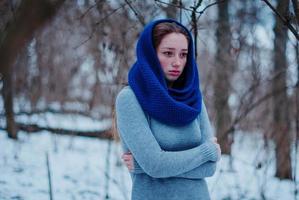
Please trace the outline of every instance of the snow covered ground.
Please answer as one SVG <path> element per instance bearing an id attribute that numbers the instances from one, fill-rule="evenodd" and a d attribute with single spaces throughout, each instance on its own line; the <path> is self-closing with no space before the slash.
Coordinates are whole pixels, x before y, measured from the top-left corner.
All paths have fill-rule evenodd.
<path id="1" fill-rule="evenodd" d="M 114 143 L 110 142 L 110 154 L 109 158 L 110 164 L 109 170 L 106 170 L 106 163 L 109 142 L 85 137 L 60 136 L 42 132 L 34 134 L 30 134 L 20 133 L 20 141 L 14 141 L 7 139 L 6 133 L 2 131 L 0 134 L 0 144 L 1 148 L 0 157 L 0 200 L 13 199 L 38 200 L 49 199 L 49 191 L 46 158 L 48 153 L 51 175 L 53 195 L 55 200 L 82 199 L 104 199 L 107 194 L 113 199 L 129 199 L 129 174 L 127 174 L 123 166 L 117 166 L 116 163 L 119 153 L 119 146 Z M 106 184 L 109 178 L 109 185 Z M 106 191 L 108 186 L 108 193 Z"/>
<path id="2" fill-rule="evenodd" d="M 6 132 L 0 130 L 0 200 L 46 200 L 50 199 L 47 169 L 47 154 L 51 173 L 53 200 L 96 200 L 109 198 L 115 200 L 129 200 L 131 183 L 129 174 L 120 161 L 121 148 L 119 144 L 114 142 L 92 138 L 69 136 L 56 135 L 45 131 L 37 133 L 31 134 L 20 132 L 18 141 L 14 141 L 7 138 Z M 269 144 L 268 148 L 265 149 L 262 137 L 257 134 L 251 134 L 237 133 L 235 137 L 235 142 L 232 148 L 232 160 L 227 156 L 223 156 L 218 166 L 216 174 L 212 177 L 207 179 L 212 198 L 215 200 L 237 200 L 241 199 L 256 200 L 260 199 L 283 200 L 295 199 L 294 194 L 295 187 L 293 182 L 284 180 L 284 182 L 274 177 L 275 164 L 275 160 L 273 144 Z M 92 128 L 93 121 L 86 122 L 87 127 Z M 76 123 L 69 122 L 69 124 L 73 124 L 72 128 L 76 128 Z M 61 121 L 64 118 L 56 118 Z M 67 124 L 65 121 L 60 124 Z M 96 127 L 100 125 L 93 125 Z"/>

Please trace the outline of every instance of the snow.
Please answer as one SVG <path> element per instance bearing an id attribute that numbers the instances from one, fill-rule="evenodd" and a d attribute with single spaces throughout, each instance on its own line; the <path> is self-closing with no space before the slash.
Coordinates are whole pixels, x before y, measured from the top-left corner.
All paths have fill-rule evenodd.
<path id="1" fill-rule="evenodd" d="M 46 113 L 31 114 L 33 115 L 22 114 L 15 116 L 15 120 L 19 123 L 26 124 L 36 124 L 40 126 L 41 127 L 45 127 L 63 129 L 69 130 L 84 131 L 97 131 L 106 130 L 110 128 L 111 126 L 111 119 L 105 119 L 101 121 L 95 120 L 97 119 L 92 119 L 89 117 L 80 115 L 72 114 L 64 114 L 60 113 L 44 112 Z M 0 125 L 1 127 L 5 127 L 6 121 L 5 119 L 1 118 L 0 119 Z"/>
<path id="2" fill-rule="evenodd" d="M 123 165 L 116 166 L 117 159 L 120 152 L 119 145 L 111 141 L 110 171 L 106 171 L 106 159 L 109 142 L 97 139 L 82 137 L 77 137 L 56 135 L 45 132 L 41 132 L 37 134 L 27 134 L 21 132 L 19 141 L 8 140 L 5 132 L 0 131 L 0 144 L 1 148 L 0 157 L 0 169 L 1 173 L 0 180 L 0 200 L 17 199 L 26 199 L 38 200 L 49 199 L 49 190 L 47 173 L 46 156 L 48 152 L 51 174 L 53 199 L 86 199 L 90 200 L 97 199 L 103 199 L 106 195 L 105 189 L 106 179 L 105 174 L 109 173 L 109 196 L 113 199 L 129 199 L 129 175 Z M 126 197 L 122 196 L 124 192 Z"/>
<path id="3" fill-rule="evenodd" d="M 0 131 L 0 200 L 12 199 L 37 200 L 49 200 L 49 191 L 46 158 L 48 154 L 54 200 L 67 199 L 93 200 L 106 199 L 107 194 L 112 200 L 126 200 L 130 199 L 131 178 L 126 168 L 120 161 L 121 147 L 118 142 L 85 137 L 58 135 L 44 131 L 32 134 L 19 132 L 19 141 L 8 139 L 6 131 Z M 228 199 L 251 199 L 269 199 L 273 200 L 280 199 L 294 199 L 294 181 L 280 180 L 274 177 L 275 167 L 274 145 L 270 142 L 266 148 L 262 137 L 258 134 L 237 132 L 234 139 L 235 141 L 232 147 L 232 158 L 223 155 L 214 176 L 207 179 L 211 195 L 213 200 Z M 50 116 L 48 120 L 52 126 L 69 128 L 68 122 L 76 128 L 79 123 L 85 124 L 84 128 L 99 127 L 100 122 L 78 119 L 75 124 L 67 117 Z M 54 124 L 55 119 L 62 122 L 60 124 Z M 25 122 L 29 122 L 29 119 L 21 119 Z M 39 124 L 43 123 L 40 117 Z"/>
<path id="4" fill-rule="evenodd" d="M 228 156 L 222 155 L 221 161 L 218 167 L 216 174 L 211 178 L 207 179 L 213 196 L 214 192 L 215 194 L 214 199 L 224 199 L 230 197 L 230 199 L 263 199 L 262 194 L 265 199 L 273 200 L 284 199 L 294 199 L 294 182 L 286 180 L 280 180 L 274 177 L 275 171 L 275 163 L 274 144 L 270 142 L 269 146 L 265 149 L 263 138 L 258 134 L 251 134 L 237 133 L 235 137 L 235 142 L 232 147 L 232 159 L 230 165 L 230 159 Z"/>

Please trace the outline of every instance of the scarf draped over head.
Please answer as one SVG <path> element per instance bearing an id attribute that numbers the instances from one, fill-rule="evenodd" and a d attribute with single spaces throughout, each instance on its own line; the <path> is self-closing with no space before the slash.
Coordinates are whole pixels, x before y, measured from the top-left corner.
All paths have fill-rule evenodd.
<path id="1" fill-rule="evenodd" d="M 202 98 L 199 83 L 199 79 L 196 62 L 194 56 L 193 42 L 191 34 L 188 29 L 178 22 L 171 19 L 163 19 L 149 23 L 144 29 L 138 41 L 136 50 L 137 56 L 137 60 L 130 70 L 128 76 L 128 82 L 144 112 L 153 118 L 168 125 L 179 126 L 186 125 L 194 120 L 198 116 L 201 111 Z M 186 65 L 180 79 L 180 86 L 171 88 L 167 88 L 167 83 L 153 44 L 153 38 L 152 36 L 154 27 L 158 24 L 164 22 L 175 23 L 183 28 L 187 32 L 189 36 L 188 53 Z"/>

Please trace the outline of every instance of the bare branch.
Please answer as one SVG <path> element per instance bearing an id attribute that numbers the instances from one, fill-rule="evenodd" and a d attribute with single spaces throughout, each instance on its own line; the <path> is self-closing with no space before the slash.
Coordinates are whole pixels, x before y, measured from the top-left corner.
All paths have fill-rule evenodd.
<path id="1" fill-rule="evenodd" d="M 144 17 L 139 14 L 138 13 L 133 7 L 131 4 L 131 2 L 127 0 L 125 0 L 125 1 L 133 12 L 139 21 L 144 27 L 145 25 Z"/>
<path id="2" fill-rule="evenodd" d="M 197 22 L 199 19 L 202 15 L 203 13 L 204 15 L 204 13 L 208 8 L 221 3 L 223 3 L 227 0 L 219 0 L 221 1 L 217 1 L 206 6 L 203 10 L 199 11 L 195 11 L 195 13 L 199 13 L 199 15 L 196 20 Z M 193 31 L 193 27 L 194 29 L 193 25 L 190 31 Z"/>
<path id="3" fill-rule="evenodd" d="M 236 117 L 231 125 L 225 132 L 222 136 L 223 138 L 231 132 L 235 130 L 235 126 L 239 123 L 252 111 L 258 106 L 262 103 L 270 98 L 271 98 L 276 95 L 279 94 L 284 91 L 291 88 L 295 88 L 297 86 L 293 85 L 290 85 L 292 86 L 288 86 L 281 88 L 277 89 L 271 92 L 266 94 L 259 99 L 249 105 L 244 111 L 244 112 L 239 114 L 238 117 Z M 219 139 L 221 139 L 220 137 Z"/>
<path id="4" fill-rule="evenodd" d="M 90 40 L 91 40 L 93 36 L 95 31 L 94 32 L 94 27 L 92 32 L 88 37 L 88 38 L 83 41 L 79 44 L 77 46 L 73 47 L 74 50 L 78 49 L 78 48 L 86 43 Z"/>
<path id="5" fill-rule="evenodd" d="M 292 1 L 294 12 L 296 16 L 295 20 L 296 18 L 296 23 L 298 27 L 299 23 L 298 25 L 299 22 L 299 6 L 297 0 L 292 0 Z"/>
<path id="6" fill-rule="evenodd" d="M 94 24 L 93 27 L 96 27 L 97 26 L 104 22 L 107 18 L 111 16 L 119 10 L 124 8 L 127 4 L 122 4 L 121 6 L 115 9 L 110 13 L 105 16 L 99 21 Z M 87 39 L 86 39 L 82 42 L 76 46 L 72 48 L 76 50 L 77 49 L 81 46 L 85 44 L 87 42 L 92 39 L 96 29 L 94 28 L 93 29 L 91 33 L 88 37 Z"/>
<path id="7" fill-rule="evenodd" d="M 197 3 L 197 5 L 195 5 L 195 8 L 199 8 L 197 7 L 201 6 L 201 4 L 203 0 L 199 0 Z"/>
<path id="8" fill-rule="evenodd" d="M 78 19 L 82 20 L 87 14 L 89 11 L 90 13 L 90 9 L 91 10 L 95 7 L 97 6 L 98 2 L 98 0 L 96 3 L 88 8 Z"/>
<path id="9" fill-rule="evenodd" d="M 284 25 L 286 25 L 296 38 L 298 41 L 299 39 L 299 35 L 295 28 L 292 25 L 289 20 L 282 16 L 271 4 L 268 0 L 261 0 L 263 1 L 267 4 L 274 13 L 280 18 Z"/>
<path id="10" fill-rule="evenodd" d="M 215 2 L 205 7 L 202 11 L 198 12 L 197 9 L 201 6 L 202 0 L 200 0 L 195 4 L 197 5 L 190 7 L 192 8 L 192 12 L 191 17 L 192 26 L 190 31 L 194 31 L 194 36 L 195 56 L 197 59 L 197 36 L 198 32 L 197 30 L 198 28 L 197 23 L 200 17 L 205 11 L 208 8 L 219 3 L 223 3 L 225 0 Z M 196 18 L 196 13 L 199 13 L 199 16 L 197 17 Z"/>
<path id="11" fill-rule="evenodd" d="M 198 20 L 201 16 L 208 8 L 221 3 L 223 3 L 227 0 L 219 0 L 221 1 L 217 1 L 208 5 L 201 11 L 199 13 Z"/>
<path id="12" fill-rule="evenodd" d="M 198 1 L 196 5 L 189 8 L 187 8 L 181 5 L 178 5 L 164 2 L 159 0 L 155 0 L 155 2 L 156 2 L 167 5 L 175 7 L 188 11 L 193 12 L 193 8 L 197 8 L 200 7 L 202 0 Z M 217 1 L 206 6 L 203 10 L 199 11 L 194 11 L 199 14 L 200 14 L 200 16 L 210 7 L 219 3 L 222 3 L 226 1 L 227 0 L 219 0 L 221 1 Z"/>
<path id="13" fill-rule="evenodd" d="M 171 6 L 181 9 L 192 12 L 193 10 L 180 5 L 173 4 L 164 2 L 159 0 L 155 0 L 156 4 L 158 2 L 159 3 Z"/>
<path id="14" fill-rule="evenodd" d="M 197 22 L 196 13 L 199 6 L 200 6 L 201 0 L 193 7 L 192 8 L 192 12 L 191 16 L 192 22 L 192 28 L 194 31 L 194 44 L 195 58 L 197 58 L 197 34 L 198 36 Z"/>

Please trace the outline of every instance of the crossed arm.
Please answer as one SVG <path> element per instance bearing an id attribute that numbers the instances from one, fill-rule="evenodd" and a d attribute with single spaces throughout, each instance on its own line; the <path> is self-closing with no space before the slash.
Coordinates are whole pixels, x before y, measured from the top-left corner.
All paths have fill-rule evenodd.
<path id="1" fill-rule="evenodd" d="M 124 89 L 118 96 L 116 102 L 117 124 L 122 142 L 130 149 L 135 162 L 133 173 L 145 173 L 152 177 L 159 178 L 174 177 L 191 178 L 195 179 L 207 177 L 212 175 L 216 168 L 216 161 L 219 160 L 220 152 L 218 145 L 211 140 L 211 130 L 205 107 L 203 107 L 201 115 L 198 119 L 202 133 L 202 140 L 200 145 L 194 148 L 182 151 L 171 152 L 162 150 L 154 137 L 151 131 L 143 111 L 140 106 L 133 92 L 129 89 Z"/>

